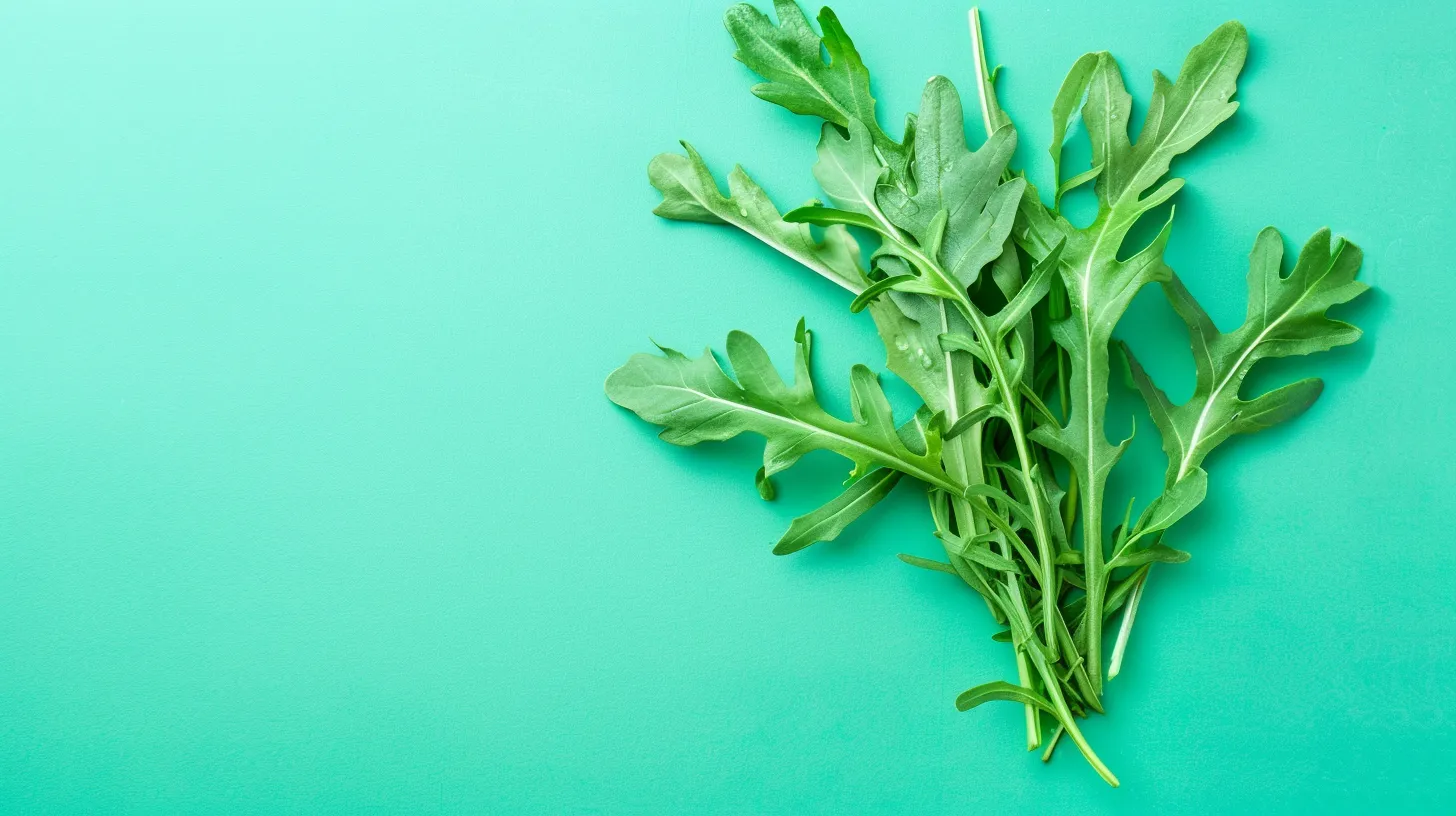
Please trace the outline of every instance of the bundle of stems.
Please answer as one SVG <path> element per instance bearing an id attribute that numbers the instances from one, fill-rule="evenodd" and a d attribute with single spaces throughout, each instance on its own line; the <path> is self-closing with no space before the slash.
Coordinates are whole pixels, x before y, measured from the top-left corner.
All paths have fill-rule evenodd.
<path id="1" fill-rule="evenodd" d="M 1320 380 L 1302 380 L 1247 400 L 1238 396 L 1244 378 L 1259 359 L 1317 352 L 1356 340 L 1360 330 L 1326 316 L 1326 309 L 1361 294 L 1359 249 L 1320 230 L 1285 275 L 1282 238 L 1272 227 L 1259 235 L 1250 258 L 1248 315 L 1238 330 L 1221 333 L 1163 259 L 1173 218 L 1141 249 L 1125 245 L 1136 224 L 1170 199 L 1185 183 L 1169 176 L 1170 164 L 1235 112 L 1235 83 L 1247 53 L 1247 34 L 1237 21 L 1222 25 L 1190 52 L 1175 81 L 1155 72 L 1153 95 L 1135 141 L 1128 133 L 1131 103 L 1116 62 L 1105 52 L 1086 54 L 1074 64 L 1053 105 L 1052 181 L 1045 196 L 1010 165 L 1018 133 L 996 97 L 976 11 L 969 13 L 978 111 L 985 137 L 974 151 L 967 145 L 961 99 L 948 78 L 932 77 L 897 141 L 877 121 L 868 71 L 833 11 L 822 9 L 817 32 L 794 0 L 776 0 L 777 23 L 747 4 L 732 7 L 725 18 L 741 61 L 764 79 L 752 92 L 791 111 L 824 120 L 812 172 L 828 199 L 782 213 L 740 166 L 729 173 L 727 195 L 693 147 L 654 158 L 648 173 L 664 199 L 654 212 L 665 218 L 733 225 L 847 290 L 851 312 L 868 311 L 885 344 L 888 369 L 911 386 L 924 403 L 907 422 L 897 422 L 876 375 L 862 365 L 851 370 L 852 419 L 840 419 L 819 406 L 811 377 L 812 334 L 799 322 L 793 382 L 786 384 L 759 343 L 740 331 L 728 335 L 727 370 L 709 350 L 694 359 L 672 349 L 635 356 L 606 381 L 609 398 L 663 428 L 662 439 L 683 445 L 757 432 L 768 442 L 756 482 L 765 500 L 774 498 L 773 476 L 813 449 L 834 450 L 854 464 L 841 496 L 795 520 L 773 551 L 784 555 L 833 538 L 908 477 L 924 485 L 944 561 L 901 554 L 909 565 L 954 576 L 981 596 L 1014 652 L 1016 680 L 984 682 L 956 698 L 962 711 L 996 699 L 1024 705 L 1026 745 L 1049 759 L 1064 735 L 1108 784 L 1119 784 L 1079 728 L 1079 720 L 1103 711 L 1104 683 L 1118 674 L 1153 564 L 1184 562 L 1189 555 L 1164 543 L 1169 529 L 1202 502 L 1209 482 L 1202 461 L 1223 440 L 1293 418 L 1319 397 Z M 1134 516 L 1134 504 L 1110 519 L 1104 509 L 1107 481 L 1131 439 L 1109 443 L 1105 427 L 1110 373 L 1124 369 L 1144 398 L 1169 458 L 1163 492 Z M 1112 333 L 1135 293 L 1156 281 L 1186 325 L 1197 369 L 1194 395 L 1180 406 L 1172 403 Z M 1060 154 L 1079 109 L 1091 146 L 1091 167 L 1064 180 Z M 1076 226 L 1058 210 L 1067 191 L 1092 182 L 1099 208 L 1090 225 Z"/>

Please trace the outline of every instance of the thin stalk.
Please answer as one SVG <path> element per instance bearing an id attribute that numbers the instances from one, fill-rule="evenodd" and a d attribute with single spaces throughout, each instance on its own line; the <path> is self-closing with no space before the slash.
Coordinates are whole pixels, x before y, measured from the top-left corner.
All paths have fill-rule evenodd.
<path id="1" fill-rule="evenodd" d="M 1137 612 L 1138 607 L 1148 573 L 1144 573 L 1135 585 L 1129 597 L 1111 659 L 1108 675 L 1108 679 L 1114 678 L 1119 674 L 1127 643 Z"/>
<path id="2" fill-rule="evenodd" d="M 1059 724 L 1057 728 L 1054 732 L 1041 758 L 1044 763 L 1049 762 L 1058 743 L 1061 737 L 1065 731 L 1065 727 Z"/>
<path id="3" fill-rule="evenodd" d="M 1040 714 L 1035 706 L 1029 704 L 1025 706 L 1027 743 L 1027 750 L 1031 751 L 1040 747 L 1041 741 Z M 1025 688 L 1033 690 L 1027 659 L 1023 649 L 1015 648 L 1019 684 Z"/>
<path id="4" fill-rule="evenodd" d="M 1097 773 L 1111 786 L 1118 787 L 1120 783 L 1117 778 L 1094 751 L 1078 727 L 1061 688 L 1061 682 L 1053 668 L 1039 649 L 1029 648 L 1027 652 L 1047 691 L 1047 696 L 1065 732 Z M 1031 625 L 1024 602 L 1018 602 L 1009 612 L 1016 613 L 1012 617 L 1013 639 L 1022 642 L 1031 635 Z M 1018 628 L 1024 637 L 1017 637 Z"/>
<path id="5" fill-rule="evenodd" d="M 1043 594 L 1054 599 L 1057 593 L 1055 553 L 1051 545 L 1051 537 L 1047 526 L 1041 491 L 1031 475 L 1033 465 L 1020 412 L 1018 394 L 1012 389 L 1001 358 L 1001 345 L 987 327 L 983 318 L 969 302 L 963 305 L 957 302 L 987 351 L 987 361 L 1007 409 L 1005 417 L 1011 430 L 1013 443 L 1017 451 L 1023 483 L 1030 504 L 1041 571 L 1039 579 Z M 1043 604 L 1044 641 L 1053 660 L 1057 659 L 1058 649 L 1056 630 L 1057 606 L 1054 602 Z"/>
<path id="6" fill-rule="evenodd" d="M 1066 733 L 1096 772 L 1112 787 L 1117 787 L 1121 784 L 1118 779 L 1094 751 L 1076 724 L 1074 716 L 1068 706 L 1055 675 L 1042 657 L 1032 652 L 1032 659 L 1046 682 L 1048 695 L 1061 720 Z"/>
<path id="7" fill-rule="evenodd" d="M 989 589 L 990 584 L 981 566 L 961 557 L 947 547 L 946 551 L 952 565 L 963 581 L 975 588 L 971 581 L 972 576 Z M 968 501 L 952 496 L 952 505 L 955 509 L 957 524 L 964 524 L 967 518 L 974 529 L 984 532 L 987 525 L 985 520 L 971 510 Z M 1040 718 L 1035 706 L 1027 704 L 1026 709 L 1026 722 L 1028 750 L 1033 750 L 1041 744 Z M 1031 691 L 1035 692 L 1025 661 L 1025 657 L 1021 649 L 1016 648 L 1019 684 Z M 1009 622 L 1010 616 L 1005 610 L 997 609 L 990 595 L 977 591 L 982 595 L 995 620 Z M 938 532 L 949 533 L 935 511 L 932 497 L 932 516 L 936 523 Z"/>
<path id="8" fill-rule="evenodd" d="M 1103 673 L 1102 658 L 1102 611 L 1105 601 L 1106 573 L 1102 550 L 1101 529 L 1101 501 L 1089 490 L 1084 497 L 1082 529 L 1084 569 L 1086 585 L 1086 632 L 1085 655 L 1090 667 L 1089 675 L 1096 693 L 1101 694 Z"/>

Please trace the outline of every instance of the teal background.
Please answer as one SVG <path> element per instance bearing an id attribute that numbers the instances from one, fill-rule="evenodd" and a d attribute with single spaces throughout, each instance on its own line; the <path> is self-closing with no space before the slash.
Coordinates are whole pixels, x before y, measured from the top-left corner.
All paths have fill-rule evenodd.
<path id="1" fill-rule="evenodd" d="M 810 197 L 815 124 L 753 99 L 713 2 L 133 2 L 5 3 L 0 16 L 0 808 L 9 813 L 395 812 L 724 814 L 1106 812 L 1449 812 L 1456 809 L 1452 511 L 1453 271 L 1450 261 L 1456 11 L 1441 2 L 987 3 L 984 22 L 1007 106 L 1022 128 L 1021 165 L 1044 184 L 1050 101 L 1068 65 L 1085 50 L 1114 50 L 1138 99 L 1218 22 L 1237 16 L 1251 28 L 1253 49 L 1236 118 L 1185 161 L 1169 260 L 1226 328 L 1243 315 L 1245 256 L 1259 227 L 1275 223 L 1297 242 L 1326 223 L 1367 249 L 1365 276 L 1379 291 L 1345 312 L 1369 331 L 1358 345 L 1275 370 L 1265 381 L 1316 371 L 1329 381 L 1324 398 L 1295 424 L 1232 444 L 1209 461 L 1212 499 L 1176 533 L 1192 562 L 1156 571 L 1125 666 L 1087 734 L 1125 784 L 1111 791 L 1066 749 L 1048 767 L 1021 751 L 1021 710 L 1007 704 L 957 714 L 956 692 L 1015 672 L 982 604 L 956 583 L 897 563 L 894 552 L 934 553 L 921 493 L 906 486 L 838 542 L 780 559 L 768 549 L 789 520 L 830 496 L 842 464 L 815 456 L 785 477 L 775 504 L 754 495 L 755 441 L 676 450 L 602 397 L 603 377 L 649 338 L 693 351 L 745 328 L 785 361 L 801 314 L 817 330 L 821 389 L 843 411 L 848 365 L 884 360 L 875 335 L 835 288 L 732 232 L 655 220 L 646 161 L 689 137 L 721 174 L 741 160 L 785 207 Z M 898 123 L 934 72 L 972 88 L 964 3 L 841 0 L 835 5 L 875 74 L 884 122 Z M 1139 298 L 1122 331 L 1180 400 L 1191 388 L 1189 356 L 1171 312 L 1154 290 Z M 1149 496 L 1162 460 L 1146 417 L 1118 491 Z M 1117 423 L 1137 409 L 1121 394 Z"/>

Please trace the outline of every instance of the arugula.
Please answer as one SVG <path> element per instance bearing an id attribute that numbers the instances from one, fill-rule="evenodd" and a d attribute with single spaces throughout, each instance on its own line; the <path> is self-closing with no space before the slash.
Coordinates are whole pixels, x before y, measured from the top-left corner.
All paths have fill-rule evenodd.
<path id="1" fill-rule="evenodd" d="M 710 350 L 693 359 L 672 349 L 634 356 L 606 380 L 609 399 L 662 428 L 663 440 L 685 446 L 753 432 L 766 440 L 754 485 L 766 501 L 775 498 L 773 477 L 813 450 L 829 450 L 849 460 L 850 472 L 839 496 L 793 521 L 772 551 L 785 555 L 835 538 L 908 478 L 924 487 L 944 560 L 899 554 L 911 566 L 955 577 L 980 595 L 1013 651 L 1017 682 L 991 680 L 958 696 L 958 709 L 1006 700 L 1024 707 L 1027 749 L 1043 746 L 1048 760 L 1064 735 L 1108 784 L 1119 783 L 1081 733 L 1077 720 L 1102 711 L 1103 679 L 1117 675 L 1153 564 L 1186 562 L 1190 555 L 1164 543 L 1166 532 L 1197 509 L 1208 491 L 1205 457 L 1229 437 L 1294 418 L 1321 393 L 1319 380 L 1303 380 L 1246 400 L 1238 395 L 1250 370 L 1261 359 L 1318 352 L 1355 341 L 1360 331 L 1325 314 L 1362 293 L 1359 248 L 1319 231 L 1284 276 L 1281 237 L 1271 228 L 1260 235 L 1250 259 L 1248 318 L 1233 332 L 1221 333 L 1163 258 L 1173 223 L 1171 210 L 1153 241 L 1141 248 L 1125 246 L 1136 224 L 1168 202 L 1185 182 L 1168 176 L 1173 162 L 1235 112 L 1236 81 L 1248 52 L 1247 34 L 1237 21 L 1221 26 L 1190 52 L 1175 81 L 1155 72 L 1153 93 L 1135 141 L 1128 132 L 1132 102 L 1115 59 L 1103 51 L 1078 58 L 1053 103 L 1051 204 L 1010 164 L 1017 145 L 1016 127 L 998 101 L 975 10 L 970 17 L 983 143 L 968 144 L 960 95 L 948 78 L 932 77 L 898 141 L 879 124 L 869 71 L 837 16 L 826 7 L 818 14 L 818 33 L 794 0 L 775 0 L 775 20 L 747 4 L 731 7 L 724 18 L 740 61 L 764 80 L 752 92 L 795 113 L 822 119 L 812 173 L 825 199 L 783 212 L 740 166 L 727 175 L 727 195 L 694 148 L 653 158 L 648 177 L 663 197 L 655 212 L 665 218 L 733 226 L 845 289 L 851 312 L 868 311 L 886 349 L 885 366 L 912 388 L 924 404 L 897 419 L 875 373 L 861 365 L 850 371 L 851 418 L 835 417 L 818 402 L 811 372 L 812 334 L 799 321 L 793 379 L 785 383 L 760 343 L 740 331 L 728 335 L 724 365 Z M 1106 439 L 1108 384 L 1118 362 L 1142 394 L 1169 459 L 1164 491 L 1134 518 L 1131 503 L 1109 532 L 1104 509 L 1107 480 L 1128 445 Z M 1188 329 L 1197 368 L 1191 399 L 1175 406 L 1114 333 L 1134 295 L 1157 282 Z M 1062 152 L 1079 109 L 1092 149 L 1090 167 L 1063 180 Z M 1093 182 L 1099 209 L 1093 223 L 1078 228 L 1058 211 L 1066 191 Z M 1109 666 L 1103 658 L 1104 624 L 1122 612 Z"/>

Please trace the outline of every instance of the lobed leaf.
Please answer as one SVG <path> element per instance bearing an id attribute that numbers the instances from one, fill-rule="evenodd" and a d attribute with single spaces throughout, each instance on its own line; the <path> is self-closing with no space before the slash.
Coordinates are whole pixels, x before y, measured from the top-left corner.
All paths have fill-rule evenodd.
<path id="1" fill-rule="evenodd" d="M 610 400 L 664 429 L 659 436 L 672 444 L 685 445 L 726 440 L 748 431 L 765 437 L 764 479 L 789 467 L 810 450 L 829 450 L 851 459 L 859 476 L 883 466 L 957 493 L 961 488 L 950 481 L 941 467 L 939 428 L 927 427 L 917 450 L 907 445 L 897 431 L 888 402 L 874 374 L 861 365 L 851 371 L 852 421 L 845 421 L 826 412 L 817 402 L 809 372 L 810 336 L 801 323 L 797 336 L 796 374 L 793 384 L 785 384 L 760 344 L 745 332 L 732 332 L 727 340 L 727 356 L 737 380 L 727 374 L 709 351 L 694 359 L 666 347 L 662 355 L 638 354 L 609 376 L 605 387 Z"/>
<path id="2" fill-rule="evenodd" d="M 1369 288 L 1356 279 L 1363 255 L 1357 246 L 1341 239 L 1332 246 L 1328 229 L 1317 231 L 1305 245 L 1288 277 L 1282 275 L 1283 239 L 1275 228 L 1266 228 L 1259 236 L 1250 255 L 1249 301 L 1245 322 L 1233 332 L 1222 333 L 1176 276 L 1163 283 L 1164 292 L 1189 329 L 1196 370 L 1194 395 L 1182 405 L 1174 405 L 1153 382 L 1129 349 L 1127 355 L 1130 372 L 1160 432 L 1169 461 L 1167 480 L 1171 486 L 1192 474 L 1211 451 L 1233 434 L 1253 432 L 1296 417 L 1311 405 L 1323 389 L 1318 379 L 1305 379 L 1244 401 L 1238 394 L 1245 378 L 1259 359 L 1311 354 L 1354 342 L 1361 334 L 1358 328 L 1326 316 L 1327 308 L 1351 301 Z"/>
<path id="3" fill-rule="evenodd" d="M 824 231 L 822 240 L 816 239 L 807 225 L 786 222 L 766 193 L 737 165 L 728 176 L 729 195 L 724 196 L 699 153 L 688 142 L 681 142 L 687 154 L 662 153 L 649 162 L 649 179 L 664 197 L 653 213 L 668 219 L 732 225 L 746 232 L 833 282 L 856 294 L 867 285 L 859 266 L 859 246 L 843 226 L 832 226 Z"/>

